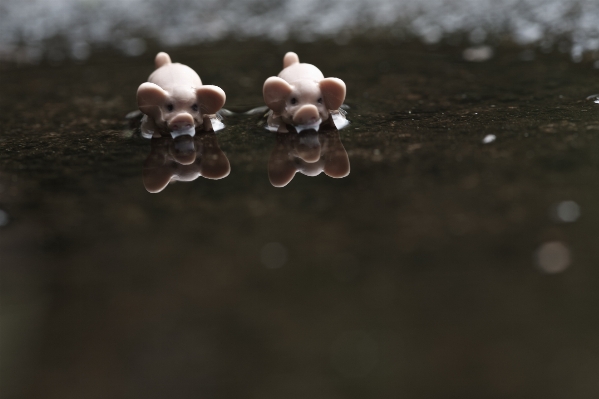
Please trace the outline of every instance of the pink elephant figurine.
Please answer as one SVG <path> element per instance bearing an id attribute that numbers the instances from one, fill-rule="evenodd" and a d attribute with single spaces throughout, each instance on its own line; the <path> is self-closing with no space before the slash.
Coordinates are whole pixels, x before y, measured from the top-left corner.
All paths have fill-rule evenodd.
<path id="1" fill-rule="evenodd" d="M 271 153 L 268 164 L 268 173 L 271 184 L 275 187 L 284 187 L 290 182 L 298 171 L 307 176 L 316 176 L 323 172 L 327 175 L 334 178 L 343 178 L 350 174 L 350 164 L 348 155 L 339 137 L 339 131 L 335 130 L 317 132 L 313 130 L 307 130 L 297 134 L 278 134 L 276 143 Z"/>
<path id="2" fill-rule="evenodd" d="M 226 98 L 224 91 L 219 87 L 211 85 L 203 85 L 201 80 L 197 73 L 188 66 L 177 63 L 172 63 L 168 54 L 161 52 L 155 58 L 156 69 L 149 77 L 147 82 L 140 85 L 137 91 L 137 101 L 140 111 L 145 115 L 142 121 L 142 134 L 147 138 L 170 134 L 174 137 L 184 134 L 195 135 L 195 128 L 202 127 L 206 130 L 213 130 L 212 121 L 219 123 L 216 114 L 224 105 Z"/>
<path id="3" fill-rule="evenodd" d="M 284 68 L 277 77 L 271 77 L 266 80 L 263 87 L 263 94 L 266 105 L 272 110 L 268 122 L 269 126 L 278 126 L 278 132 L 287 132 L 286 125 L 293 125 L 298 132 L 307 129 L 318 129 L 321 123 L 332 122 L 331 114 L 339 114 L 339 110 L 345 99 L 346 93 L 346 84 L 338 78 L 325 78 L 321 71 L 313 65 L 305 63 L 300 63 L 297 54 L 289 52 L 284 56 L 283 63 Z"/>

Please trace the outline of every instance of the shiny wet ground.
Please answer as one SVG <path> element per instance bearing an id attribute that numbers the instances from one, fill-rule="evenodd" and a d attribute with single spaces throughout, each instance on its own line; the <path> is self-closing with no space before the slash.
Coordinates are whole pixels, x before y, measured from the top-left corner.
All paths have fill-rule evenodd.
<path id="1" fill-rule="evenodd" d="M 170 51 L 172 59 L 197 69 L 205 83 L 221 86 L 228 95 L 227 108 L 240 113 L 262 104 L 261 85 L 267 77 L 278 73 L 283 53 L 291 50 L 347 83 L 350 126 L 338 133 L 352 168 L 348 176 L 337 180 L 322 173 L 312 178 L 299 172 L 284 188 L 274 188 L 269 179 L 269 161 L 278 146 L 277 138 L 262 127 L 261 115 L 225 117 L 226 129 L 216 134 L 216 143 L 230 163 L 230 175 L 217 181 L 205 178 L 171 184 L 155 195 L 146 192 L 141 174 L 152 147 L 123 116 L 135 108 L 134 90 L 152 72 L 152 52 L 138 59 L 105 54 L 85 63 L 20 67 L 5 65 L 0 70 L 0 194 L 1 222 L 2 397 L 79 398 L 83 397 L 346 398 L 504 397 L 591 398 L 599 395 L 599 318 L 599 274 L 598 225 L 599 106 L 584 98 L 599 91 L 590 61 L 574 64 L 560 54 L 521 57 L 521 49 L 502 48 L 486 63 L 468 63 L 462 59 L 462 48 L 358 41 L 342 46 L 325 42 L 313 44 L 224 43 Z"/>

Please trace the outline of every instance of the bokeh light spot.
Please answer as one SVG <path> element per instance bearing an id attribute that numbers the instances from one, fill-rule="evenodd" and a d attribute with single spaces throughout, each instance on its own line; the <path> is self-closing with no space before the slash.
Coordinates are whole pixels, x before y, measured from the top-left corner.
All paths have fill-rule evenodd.
<path id="1" fill-rule="evenodd" d="M 570 250 L 568 248 L 564 243 L 557 241 L 543 243 L 536 252 L 535 257 L 536 263 L 540 270 L 546 273 L 553 274 L 565 271 L 569 266 L 571 262 Z"/>

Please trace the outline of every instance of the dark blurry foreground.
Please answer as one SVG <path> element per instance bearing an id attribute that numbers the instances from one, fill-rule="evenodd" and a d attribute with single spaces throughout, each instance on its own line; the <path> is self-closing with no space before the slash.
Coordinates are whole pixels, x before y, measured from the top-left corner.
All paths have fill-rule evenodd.
<path id="1" fill-rule="evenodd" d="M 135 89 L 152 71 L 153 51 L 134 59 L 105 53 L 84 63 L 19 67 L 4 64 L 0 70 L 0 158 L 1 350 L 2 398 L 427 398 L 431 397 L 592 398 L 599 396 L 599 283 L 597 235 L 599 189 L 599 106 L 584 98 L 599 91 L 595 71 L 588 62 L 576 64 L 557 54 L 522 57 L 519 49 L 503 48 L 487 63 L 467 63 L 459 48 L 356 41 L 344 46 L 323 42 L 310 44 L 220 43 L 169 52 L 174 60 L 195 67 L 205 83 L 219 85 L 227 92 L 227 108 L 240 113 L 262 104 L 261 83 L 279 72 L 283 53 L 291 50 L 347 83 L 350 126 L 338 134 L 352 167 L 346 178 L 295 176 L 284 189 L 271 186 L 268 164 L 278 139 L 262 127 L 260 115 L 225 117 L 226 128 L 215 139 L 230 163 L 230 175 L 218 181 L 205 178 L 171 184 L 158 194 L 148 194 L 142 182 L 142 167 L 152 147 L 123 116 L 136 108 Z"/>

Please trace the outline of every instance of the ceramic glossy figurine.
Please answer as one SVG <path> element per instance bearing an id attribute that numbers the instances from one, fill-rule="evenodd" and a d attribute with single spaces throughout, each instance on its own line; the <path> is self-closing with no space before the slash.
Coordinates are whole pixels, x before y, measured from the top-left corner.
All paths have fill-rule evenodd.
<path id="1" fill-rule="evenodd" d="M 346 87 L 343 81 L 337 78 L 325 78 L 321 71 L 313 65 L 299 62 L 297 54 L 289 52 L 284 56 L 283 63 L 284 68 L 277 77 L 269 77 L 263 85 L 263 92 L 265 103 L 272 111 L 268 122 L 270 126 L 280 126 L 279 132 L 286 132 L 285 125 L 293 125 L 298 132 L 305 129 L 318 129 L 321 123 L 332 120 L 331 113 L 338 113 L 345 99 Z"/>
<path id="2" fill-rule="evenodd" d="M 151 151 L 143 166 L 143 182 L 147 192 L 154 193 L 162 191 L 168 184 L 177 181 L 187 182 L 194 181 L 200 176 L 210 179 L 222 179 L 230 174 L 230 162 L 219 146 L 214 132 L 202 132 L 193 137 L 185 134 L 174 139 L 167 136 L 151 140 Z"/>
<path id="3" fill-rule="evenodd" d="M 156 137 L 170 134 L 174 137 L 184 134 L 194 135 L 196 127 L 203 127 L 205 131 L 213 129 L 209 119 L 217 120 L 215 116 L 225 103 L 226 95 L 221 88 L 211 85 L 203 85 L 200 78 L 196 72 L 187 66 L 177 63 L 172 63 L 168 54 L 160 51 L 155 58 L 156 69 L 149 77 L 147 82 L 140 85 L 137 91 L 137 100 L 140 111 L 145 114 L 142 123 L 142 132 L 145 137 Z"/>
<path id="4" fill-rule="evenodd" d="M 271 184 L 276 187 L 284 187 L 291 181 L 298 171 L 307 176 L 315 176 L 323 172 L 327 175 L 334 178 L 344 178 L 350 173 L 350 164 L 348 155 L 340 139 L 338 130 L 316 132 L 315 130 L 307 130 L 297 134 L 285 134 L 277 135 L 275 145 L 271 153 L 268 165 L 268 173 Z"/>

